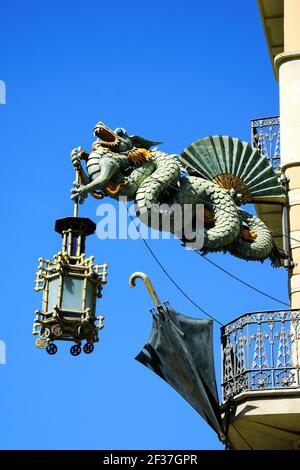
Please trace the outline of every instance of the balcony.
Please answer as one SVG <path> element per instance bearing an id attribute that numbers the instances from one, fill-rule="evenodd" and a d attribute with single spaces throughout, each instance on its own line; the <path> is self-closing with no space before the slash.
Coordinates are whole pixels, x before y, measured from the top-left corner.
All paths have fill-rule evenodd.
<path id="1" fill-rule="evenodd" d="M 222 346 L 223 368 L 222 390 L 224 401 L 245 391 L 296 388 L 300 386 L 299 356 L 300 322 L 300 311 L 280 310 L 245 314 L 222 328 Z"/>
<path id="2" fill-rule="evenodd" d="M 269 117 L 259 118 L 251 120 L 251 140 L 252 146 L 258 149 L 262 155 L 266 157 L 268 161 L 272 166 L 279 177 L 281 172 L 280 147 L 280 119 L 278 115 L 273 117 Z M 288 254 L 289 248 L 284 242 L 282 234 L 283 226 L 283 208 L 282 204 L 266 203 L 260 203 L 255 205 L 256 210 L 258 217 L 262 219 L 274 233 L 274 239 L 277 245 Z"/>
<path id="3" fill-rule="evenodd" d="M 280 170 L 280 119 L 278 115 L 274 117 L 268 117 L 251 120 L 251 140 L 252 146 L 258 149 L 263 156 L 265 156 L 274 169 L 276 171 Z"/>
<path id="4" fill-rule="evenodd" d="M 229 417 L 229 441 L 233 449 L 300 449 L 300 310 L 279 310 L 271 311 L 247 313 L 221 328 L 223 373 L 222 382 L 223 410 L 225 415 L 229 403 L 231 410 Z"/>

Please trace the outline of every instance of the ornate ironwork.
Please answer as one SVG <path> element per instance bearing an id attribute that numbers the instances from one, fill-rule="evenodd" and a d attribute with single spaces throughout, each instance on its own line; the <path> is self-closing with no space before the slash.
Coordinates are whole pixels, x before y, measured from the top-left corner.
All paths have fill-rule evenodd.
<path id="1" fill-rule="evenodd" d="M 263 118 L 251 120 L 251 134 L 252 146 L 258 149 L 262 155 L 264 155 L 276 171 L 280 168 L 280 120 L 279 116 L 273 117 Z"/>
<path id="2" fill-rule="evenodd" d="M 300 387 L 300 310 L 277 310 L 271 311 L 248 313 L 222 327 L 222 350 L 223 372 L 222 388 L 224 401 L 244 391 L 296 388 Z"/>

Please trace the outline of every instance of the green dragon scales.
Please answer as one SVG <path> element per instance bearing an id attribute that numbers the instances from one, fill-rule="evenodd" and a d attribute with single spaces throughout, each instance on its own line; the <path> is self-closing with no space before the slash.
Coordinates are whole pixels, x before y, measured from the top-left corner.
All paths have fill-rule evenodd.
<path id="1" fill-rule="evenodd" d="M 166 207 L 190 205 L 193 209 L 198 204 L 204 204 L 204 238 L 202 252 L 223 251 L 243 259 L 261 261 L 270 258 L 274 266 L 280 266 L 283 255 L 275 244 L 270 230 L 261 219 L 239 208 L 243 203 L 268 202 L 284 203 L 285 193 L 273 169 L 262 155 L 247 143 L 235 138 L 219 136 L 205 137 L 188 146 L 180 155 L 168 154 L 151 148 L 160 143 L 147 140 L 138 136 L 129 136 L 124 128 L 117 128 L 114 132 L 100 121 L 94 128 L 94 133 L 97 138 L 92 147 L 92 152 L 88 153 L 80 149 L 74 149 L 71 155 L 73 165 L 79 171 L 80 181 L 72 190 L 72 198 L 81 202 L 90 194 L 99 199 L 107 196 L 117 199 L 124 197 L 135 202 L 138 216 L 151 227 L 162 229 L 153 218 L 153 211 L 155 207 L 162 217 L 166 215 Z M 176 232 L 173 219 L 170 225 L 170 231 Z M 191 213 L 191 218 L 197 217 L 194 209 Z M 86 172 L 82 166 L 82 161 L 86 162 Z M 172 218 L 172 210 L 167 215 Z"/>

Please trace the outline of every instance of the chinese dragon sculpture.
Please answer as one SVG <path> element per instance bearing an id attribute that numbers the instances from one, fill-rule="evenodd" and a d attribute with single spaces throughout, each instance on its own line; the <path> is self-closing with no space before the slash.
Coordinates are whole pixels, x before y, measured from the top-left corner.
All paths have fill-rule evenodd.
<path id="1" fill-rule="evenodd" d="M 164 153 L 152 147 L 161 143 L 150 141 L 138 136 L 129 136 L 124 128 L 118 128 L 114 131 L 100 121 L 93 130 L 97 140 L 93 143 L 91 154 L 78 148 L 71 152 L 72 163 L 79 173 L 80 181 L 72 190 L 72 198 L 82 203 L 89 193 L 98 199 L 108 196 L 118 200 L 121 196 L 135 201 L 137 214 L 143 221 L 148 220 L 148 225 L 152 227 L 151 210 L 155 205 L 158 209 L 176 204 L 182 206 L 189 203 L 193 208 L 198 204 L 204 204 L 204 241 L 202 252 L 224 251 L 243 259 L 262 261 L 270 257 L 273 266 L 280 266 L 283 255 L 273 240 L 272 233 L 262 220 L 240 208 L 242 204 L 258 202 L 285 202 L 285 194 L 277 176 L 265 157 L 247 143 L 235 138 L 220 136 L 206 137 L 191 144 L 179 155 Z M 86 170 L 81 165 L 85 160 Z M 192 218 L 197 213 L 193 211 Z"/>

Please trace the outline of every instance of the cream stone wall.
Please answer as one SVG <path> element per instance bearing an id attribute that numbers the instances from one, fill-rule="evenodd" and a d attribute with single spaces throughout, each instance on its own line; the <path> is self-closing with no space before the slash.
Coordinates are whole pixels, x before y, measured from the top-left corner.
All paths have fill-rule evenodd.
<path id="1" fill-rule="evenodd" d="M 289 215 L 292 259 L 295 265 L 289 272 L 289 289 L 291 308 L 300 308 L 300 0 L 284 0 L 284 52 L 275 56 L 275 65 L 278 72 L 280 92 L 280 117 L 281 139 L 281 158 L 282 168 L 289 180 Z"/>
<path id="2" fill-rule="evenodd" d="M 284 0 L 284 47 L 285 51 L 300 50 L 300 0 Z"/>

